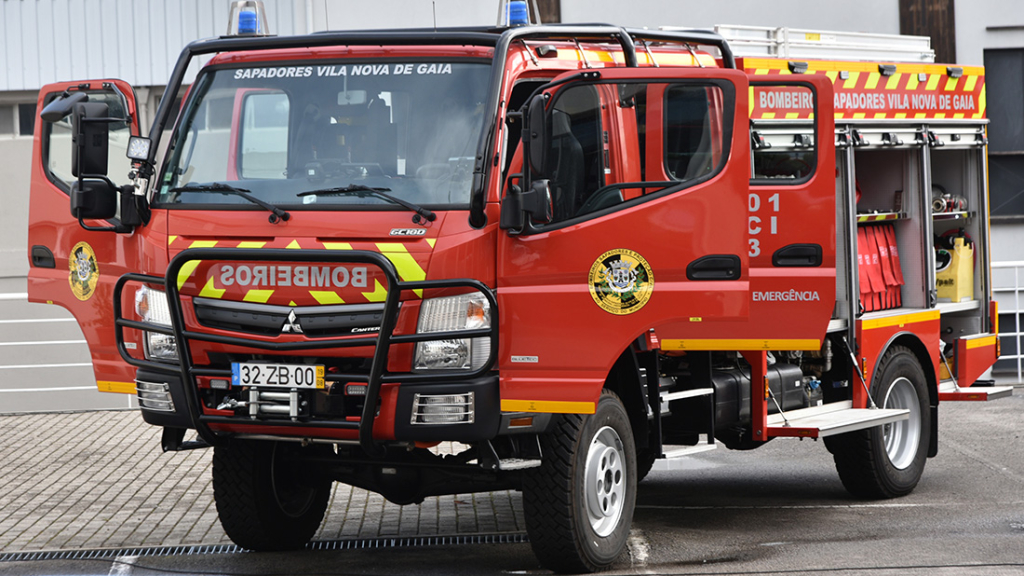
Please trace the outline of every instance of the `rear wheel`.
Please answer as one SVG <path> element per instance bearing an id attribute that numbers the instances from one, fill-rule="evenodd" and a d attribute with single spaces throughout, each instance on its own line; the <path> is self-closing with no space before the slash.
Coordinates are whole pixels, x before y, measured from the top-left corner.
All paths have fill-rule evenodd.
<path id="1" fill-rule="evenodd" d="M 625 548 L 635 505 L 637 478 L 636 450 L 628 416 L 619 398 L 613 392 L 605 390 L 593 415 L 565 415 L 560 418 L 554 431 L 542 437 L 543 463 L 523 478 L 523 499 L 527 529 L 534 552 L 545 567 L 560 572 L 590 572 L 609 566 Z"/>
<path id="2" fill-rule="evenodd" d="M 865 498 L 891 498 L 908 494 L 915 488 L 923 473 L 931 434 L 931 415 L 926 379 L 917 357 L 907 347 L 893 346 L 884 356 L 876 369 L 871 388 L 872 397 L 880 408 L 909 409 L 909 418 L 897 422 L 826 439 L 843 484 L 852 495 Z"/>
<path id="3" fill-rule="evenodd" d="M 214 448 L 213 469 L 214 498 L 221 524 L 229 538 L 238 545 L 251 550 L 264 551 L 298 549 L 308 543 L 318 529 L 328 505 L 332 481 L 312 473 L 295 462 L 303 451 L 325 450 L 324 447 L 302 447 L 296 443 L 237 440 Z"/>

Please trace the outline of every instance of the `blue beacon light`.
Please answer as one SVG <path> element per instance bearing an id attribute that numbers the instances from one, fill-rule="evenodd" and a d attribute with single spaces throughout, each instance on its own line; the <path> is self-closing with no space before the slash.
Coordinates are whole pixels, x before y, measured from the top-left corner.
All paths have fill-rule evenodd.
<path id="1" fill-rule="evenodd" d="M 259 23 L 256 12 L 251 10 L 241 10 L 238 14 L 238 26 L 237 30 L 238 34 L 255 34 L 259 32 Z"/>
<path id="2" fill-rule="evenodd" d="M 513 0 L 507 4 L 508 26 L 521 26 L 530 24 L 527 2 L 524 0 Z"/>

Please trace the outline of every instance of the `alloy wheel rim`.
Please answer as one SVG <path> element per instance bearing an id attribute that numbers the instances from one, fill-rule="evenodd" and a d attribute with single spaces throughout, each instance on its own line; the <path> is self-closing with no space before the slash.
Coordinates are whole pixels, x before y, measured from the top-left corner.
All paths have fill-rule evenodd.
<path id="1" fill-rule="evenodd" d="M 586 497 L 586 508 L 591 527 L 598 536 L 605 537 L 612 533 L 619 523 L 623 514 L 626 491 L 626 480 L 625 455 L 622 442 L 617 432 L 613 428 L 606 426 L 598 430 L 589 444 L 586 457 L 584 475 L 584 490 Z"/>
<path id="2" fill-rule="evenodd" d="M 916 457 L 921 436 L 921 415 L 916 390 L 912 382 L 905 377 L 899 377 L 894 380 L 887 390 L 883 405 L 887 409 L 908 409 L 910 413 L 907 419 L 883 425 L 883 440 L 886 452 L 892 465 L 896 468 L 901 470 L 909 467 Z"/>

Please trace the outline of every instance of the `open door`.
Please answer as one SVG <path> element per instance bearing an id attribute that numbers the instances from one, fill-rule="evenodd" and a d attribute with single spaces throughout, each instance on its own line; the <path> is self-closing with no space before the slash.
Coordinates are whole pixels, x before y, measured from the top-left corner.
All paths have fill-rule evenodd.
<path id="1" fill-rule="evenodd" d="M 616 68 L 561 75 L 546 92 L 542 113 L 539 100 L 532 101 L 525 131 L 533 179 L 524 195 L 506 192 L 502 207 L 503 227 L 511 228 L 498 237 L 498 297 L 501 316 L 499 360 L 503 411 L 591 413 L 614 362 L 636 341 L 649 342 L 652 329 L 659 338 L 730 337 L 749 315 L 747 212 L 750 159 L 748 140 L 748 82 L 745 74 L 735 70 L 702 68 Z M 517 197 L 529 215 L 521 226 L 515 226 Z M 548 147 L 540 163 L 537 146 Z M 529 209 L 547 203 L 547 212 Z"/>
<path id="2" fill-rule="evenodd" d="M 51 123 L 37 117 L 32 159 L 28 242 L 30 266 L 28 285 L 29 301 L 59 305 L 71 311 L 80 325 L 90 348 L 98 389 L 102 391 L 134 393 L 134 369 L 122 361 L 116 349 L 112 309 L 114 283 L 123 273 L 139 270 L 139 235 L 85 230 L 71 212 L 69 195 L 76 178 L 73 174 L 72 114 Z M 126 157 L 129 136 L 139 134 L 138 117 L 134 92 L 131 86 L 121 80 L 97 80 L 85 82 L 64 82 L 47 85 L 39 93 L 38 110 L 65 95 L 85 94 L 87 102 L 106 103 L 109 117 L 126 119 L 106 123 L 109 139 L 106 176 L 116 185 L 130 184 L 131 161 Z M 110 220 L 84 222 L 97 228 L 116 227 L 119 223 L 116 216 Z"/>

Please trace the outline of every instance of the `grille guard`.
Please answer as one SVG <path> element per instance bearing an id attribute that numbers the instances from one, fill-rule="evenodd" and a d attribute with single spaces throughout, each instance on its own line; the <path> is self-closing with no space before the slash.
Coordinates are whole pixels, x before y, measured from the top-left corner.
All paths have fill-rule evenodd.
<path id="1" fill-rule="evenodd" d="M 284 426 L 357 429 L 360 446 L 369 456 L 381 455 L 385 449 L 373 440 L 372 432 L 381 384 L 394 382 L 413 383 L 449 382 L 480 377 L 492 368 L 498 348 L 498 312 L 497 301 L 491 289 L 480 281 L 471 279 L 451 279 L 404 282 L 400 280 L 393 264 L 382 254 L 366 251 L 305 250 L 216 248 L 186 249 L 172 259 L 163 277 L 131 273 L 122 275 L 115 284 L 114 299 L 115 335 L 119 354 L 130 365 L 159 371 L 181 374 L 189 417 L 201 439 L 212 445 L 218 443 L 218 435 L 209 427 L 209 423 L 237 423 L 235 418 L 203 415 L 195 376 L 231 377 L 231 369 L 200 368 L 193 366 L 189 343 L 194 340 L 279 351 L 315 350 L 328 348 L 374 346 L 374 353 L 369 374 L 349 373 L 332 373 L 325 376 L 328 381 L 367 382 L 367 393 L 360 422 L 289 422 Z M 376 336 L 339 338 L 331 337 L 314 338 L 307 341 L 277 343 L 186 330 L 177 281 L 179 271 L 187 261 L 226 260 L 245 262 L 313 262 L 335 264 L 366 264 L 377 266 L 387 278 L 388 288 L 380 328 Z M 407 290 L 453 288 L 473 288 L 485 295 L 491 307 L 491 327 L 484 329 L 393 335 L 402 292 Z M 491 345 L 487 361 L 477 370 L 439 372 L 426 374 L 407 372 L 387 372 L 387 364 L 391 345 L 416 342 L 474 337 L 490 337 Z M 122 296 L 128 282 L 164 284 L 172 321 L 172 327 L 126 319 L 122 314 Z M 134 358 L 129 354 L 124 341 L 124 327 L 175 336 L 179 359 L 178 364 Z M 260 425 L 276 425 L 261 420 Z"/>

